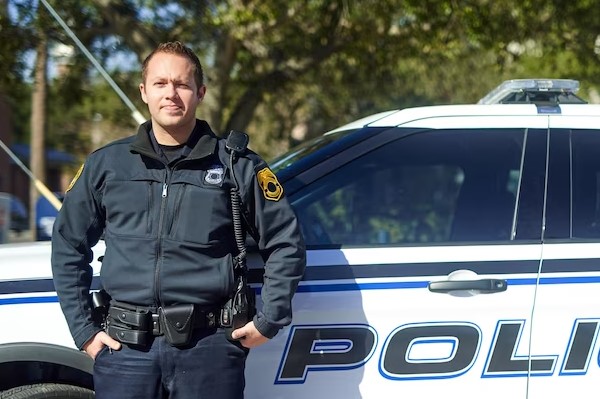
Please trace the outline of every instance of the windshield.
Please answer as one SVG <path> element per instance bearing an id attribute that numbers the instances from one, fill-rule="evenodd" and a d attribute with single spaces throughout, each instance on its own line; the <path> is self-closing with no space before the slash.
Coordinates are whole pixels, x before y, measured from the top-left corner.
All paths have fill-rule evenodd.
<path id="1" fill-rule="evenodd" d="M 351 129 L 349 130 L 345 130 L 319 136 L 296 147 L 281 156 L 275 158 L 269 162 L 270 167 L 274 173 L 276 173 L 286 168 L 298 160 L 306 156 L 351 133 L 358 129 Z"/>

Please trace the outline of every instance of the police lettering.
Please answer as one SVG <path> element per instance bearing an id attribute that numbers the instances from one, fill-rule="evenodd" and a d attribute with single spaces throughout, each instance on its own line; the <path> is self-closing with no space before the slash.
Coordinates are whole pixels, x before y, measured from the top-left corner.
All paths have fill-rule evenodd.
<path id="1" fill-rule="evenodd" d="M 476 357 L 480 342 L 481 334 L 478 328 L 469 324 L 445 324 L 441 323 L 436 325 L 410 325 L 401 327 L 392 333 L 382 351 L 381 366 L 382 373 L 389 379 L 408 379 L 434 377 L 438 378 L 455 376 L 463 373 L 471 367 Z M 449 349 L 444 357 L 432 358 L 418 354 L 418 346 L 438 346 L 445 343 Z"/>
<path id="2" fill-rule="evenodd" d="M 276 383 L 303 383 L 308 371 L 321 369 L 338 370 L 357 368 L 363 365 L 372 355 L 376 346 L 376 332 L 372 327 L 365 325 L 339 325 L 327 327 L 294 326 L 290 332 L 291 338 L 288 345 Z"/>
<path id="3" fill-rule="evenodd" d="M 557 356 L 540 356 L 530 357 L 516 354 L 516 350 L 519 345 L 519 341 L 525 321 L 521 320 L 514 322 L 499 322 L 496 331 L 489 360 L 487 362 L 483 375 L 484 377 L 497 376 L 527 376 L 529 364 L 531 368 L 531 374 L 544 375 L 548 375 L 553 371 Z M 512 348 L 512 350 L 507 350 L 507 348 Z"/>
<path id="4" fill-rule="evenodd" d="M 390 333 L 382 346 L 379 362 L 380 373 L 386 379 L 399 380 L 454 378 L 468 372 L 474 365 L 480 350 L 482 339 L 481 329 L 477 325 L 467 322 L 439 323 L 409 323 L 396 328 Z M 293 326 L 290 331 L 290 336 L 282 357 L 281 363 L 275 384 L 303 384 L 312 372 L 340 371 L 362 367 L 373 355 L 377 346 L 377 331 L 369 325 L 354 324 L 350 325 L 327 325 Z M 519 354 L 520 342 L 525 325 L 525 320 L 498 321 L 482 372 L 481 378 L 518 377 L 533 375 L 553 375 L 560 355 Z M 574 323 L 571 335 L 567 343 L 559 375 L 585 374 L 588 370 L 599 331 L 600 319 L 577 319 Z"/>

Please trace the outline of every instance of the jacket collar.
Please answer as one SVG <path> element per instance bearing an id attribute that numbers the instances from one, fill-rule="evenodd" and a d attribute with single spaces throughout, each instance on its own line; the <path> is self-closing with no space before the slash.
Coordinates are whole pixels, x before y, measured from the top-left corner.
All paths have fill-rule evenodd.
<path id="1" fill-rule="evenodd" d="M 218 139 L 206 121 L 197 119 L 196 124 L 187 144 L 192 148 L 186 159 L 199 159 L 210 155 L 216 152 Z M 152 126 L 151 119 L 140 125 L 136 136 L 130 147 L 130 152 L 138 153 L 158 159 L 160 158 L 154 148 L 152 141 L 150 137 Z"/>

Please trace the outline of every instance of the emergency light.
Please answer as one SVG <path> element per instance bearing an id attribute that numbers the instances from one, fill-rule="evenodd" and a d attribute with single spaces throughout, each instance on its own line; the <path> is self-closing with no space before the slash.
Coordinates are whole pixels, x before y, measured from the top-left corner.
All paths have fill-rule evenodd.
<path id="1" fill-rule="evenodd" d="M 579 81 L 568 79 L 516 79 L 505 81 L 478 101 L 478 104 L 522 104 L 555 105 L 569 103 L 583 104 L 587 102 L 574 94 L 579 90 Z"/>

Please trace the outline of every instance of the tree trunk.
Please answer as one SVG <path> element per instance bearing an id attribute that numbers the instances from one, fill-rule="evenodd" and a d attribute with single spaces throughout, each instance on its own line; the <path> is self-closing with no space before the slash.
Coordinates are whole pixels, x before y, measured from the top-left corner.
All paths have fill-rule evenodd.
<path id="1" fill-rule="evenodd" d="M 231 116 L 227 122 L 225 132 L 229 132 L 231 129 L 236 130 L 245 131 L 250 123 L 253 116 L 256 110 L 263 98 L 264 91 L 259 84 L 256 84 L 247 88 L 241 98 L 237 102 Z"/>
<path id="2" fill-rule="evenodd" d="M 39 39 L 36 49 L 35 75 L 34 88 L 32 94 L 31 131 L 31 135 L 30 168 L 34 176 L 40 181 L 45 182 L 46 175 L 45 162 L 45 136 L 46 114 L 47 82 L 48 40 L 46 33 L 41 29 L 38 38 Z M 35 236 L 36 222 L 36 204 L 39 194 L 33 182 L 30 182 L 30 226 Z"/>
<path id="3" fill-rule="evenodd" d="M 215 56 L 214 67 L 209 70 L 206 68 L 203 69 L 213 72 L 208 87 L 205 102 L 208 110 L 206 118 L 214 131 L 219 135 L 228 133 L 222 131 L 223 125 L 223 113 L 228 103 L 229 99 L 227 94 L 230 86 L 232 70 L 237 59 L 238 43 L 229 33 L 224 33 L 217 43 L 217 50 Z"/>
<path id="4" fill-rule="evenodd" d="M 0 18 L 3 19 L 8 18 L 8 0 L 0 0 Z"/>

